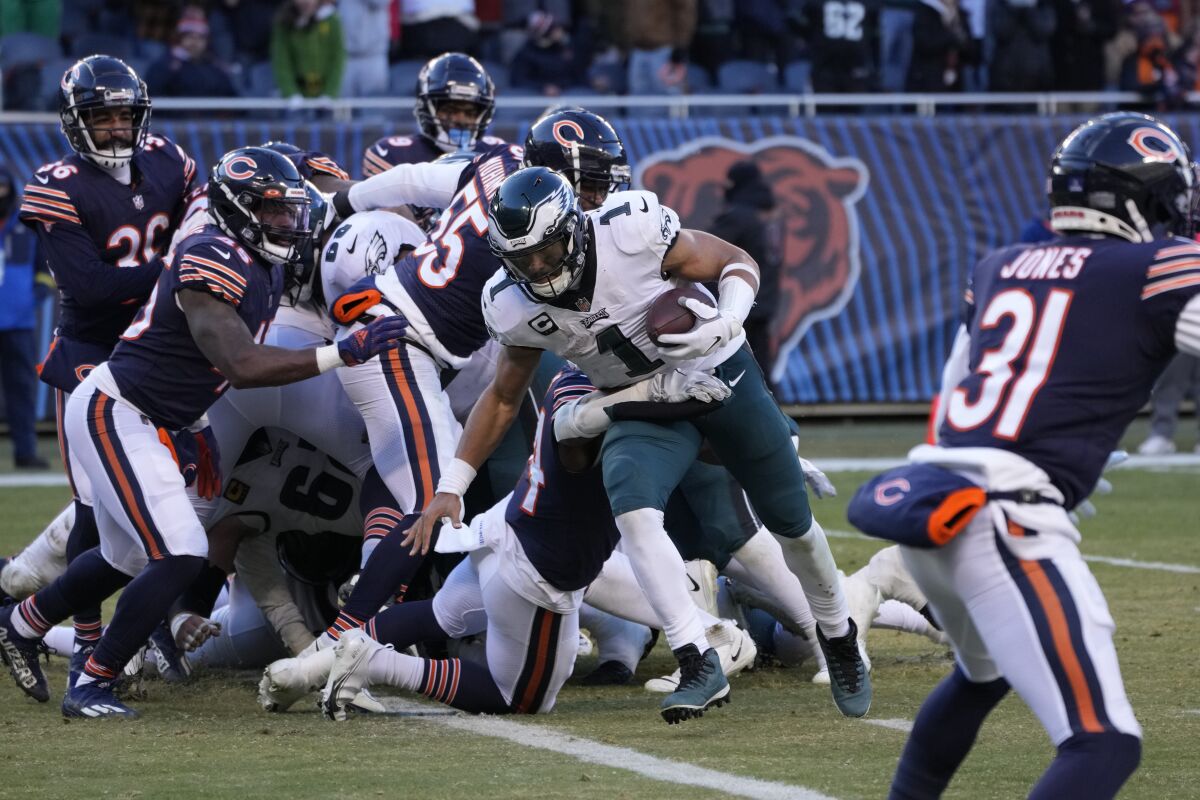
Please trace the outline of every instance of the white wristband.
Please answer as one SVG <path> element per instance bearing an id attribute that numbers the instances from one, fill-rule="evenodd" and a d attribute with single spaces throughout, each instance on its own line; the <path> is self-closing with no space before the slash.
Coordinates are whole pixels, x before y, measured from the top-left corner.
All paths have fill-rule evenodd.
<path id="1" fill-rule="evenodd" d="M 441 475 L 436 491 L 438 493 L 450 493 L 462 497 L 477 474 L 477 470 L 460 458 L 455 458 Z"/>
<path id="2" fill-rule="evenodd" d="M 339 367 L 346 366 L 341 356 L 337 344 L 320 347 L 315 349 L 316 362 L 319 374 L 322 374 Z"/>
<path id="3" fill-rule="evenodd" d="M 751 276 L 758 272 L 746 264 L 730 264 L 725 267 L 718 285 L 719 294 L 718 307 L 723 314 L 735 318 L 740 322 L 744 322 L 754 304 L 756 296 L 756 287 L 737 275 Z"/>

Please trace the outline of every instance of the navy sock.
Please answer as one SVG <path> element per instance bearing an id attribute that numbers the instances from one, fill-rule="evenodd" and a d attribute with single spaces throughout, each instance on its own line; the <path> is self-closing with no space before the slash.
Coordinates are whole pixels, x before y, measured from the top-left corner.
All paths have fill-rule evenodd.
<path id="1" fill-rule="evenodd" d="M 419 554 L 410 556 L 410 546 L 403 546 L 402 542 L 409 527 L 419 518 L 418 514 L 407 516 L 383 538 L 375 549 L 359 577 L 356 587 L 342 610 L 343 614 L 358 620 L 364 621 L 373 617 L 386 602 L 394 596 L 403 592 L 421 565 L 425 557 Z"/>
<path id="2" fill-rule="evenodd" d="M 137 577 L 129 583 L 118 602 L 114 615 L 85 670 L 90 675 L 102 679 L 118 673 L 147 640 L 153 630 L 164 618 L 171 604 L 198 575 L 205 562 L 204 557 L 187 555 L 168 555 L 149 563 Z"/>
<path id="3" fill-rule="evenodd" d="M 449 636 L 439 625 L 433 612 L 432 599 L 399 603 L 379 613 L 367 623 L 366 630 L 371 637 L 384 644 L 390 644 L 399 650 L 420 642 L 445 639 Z"/>
<path id="4" fill-rule="evenodd" d="M 22 602 L 18 609 L 24 621 L 41 634 L 57 623 L 63 621 L 79 608 L 98 608 L 103 601 L 128 583 L 132 579 L 106 562 L 97 547 L 87 551 L 69 564 L 67 570 L 53 582 Z"/>
<path id="5" fill-rule="evenodd" d="M 505 714 L 513 712 L 512 706 L 505 702 L 492 676 L 486 666 L 477 663 L 455 659 L 425 660 L 425 668 L 420 692 L 430 698 L 458 709 L 472 713 Z"/>
<path id="6" fill-rule="evenodd" d="M 1141 753 L 1141 739 L 1115 730 L 1096 734 L 1078 734 L 1068 739 L 1059 746 L 1057 755 L 1030 794 L 1030 800 L 1104 800 L 1114 797 L 1139 764 Z"/>
<path id="7" fill-rule="evenodd" d="M 746 627 L 759 651 L 767 655 L 775 655 L 775 632 L 776 620 L 768 613 L 760 609 L 747 607 L 742 610 L 746 623 Z"/>
<path id="8" fill-rule="evenodd" d="M 983 721 L 1009 690 L 1009 685 L 1003 678 L 987 683 L 971 683 L 956 664 L 952 673 L 933 690 L 921 707 L 895 773 L 888 800 L 921 800 L 940 797 L 957 769 L 972 747 Z"/>
<path id="9" fill-rule="evenodd" d="M 68 565 L 81 555 L 99 546 L 99 535 L 93 508 L 77 500 L 74 502 L 75 520 L 67 540 L 66 556 Z M 91 645 L 99 640 L 101 632 L 101 604 L 97 604 L 74 608 L 74 625 L 76 645 Z"/>

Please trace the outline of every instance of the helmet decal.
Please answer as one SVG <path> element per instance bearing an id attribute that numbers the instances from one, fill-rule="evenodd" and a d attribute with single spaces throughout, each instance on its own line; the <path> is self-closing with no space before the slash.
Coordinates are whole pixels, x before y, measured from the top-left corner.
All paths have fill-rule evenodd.
<path id="1" fill-rule="evenodd" d="M 554 139 L 565 147 L 571 147 L 576 145 L 585 138 L 585 133 L 582 127 L 575 121 L 571 119 L 564 119 L 557 121 L 553 126 L 552 131 Z M 575 134 L 574 138 L 567 138 L 563 133 L 564 129 L 570 131 Z"/>
<path id="2" fill-rule="evenodd" d="M 228 160 L 224 166 L 225 173 L 231 178 L 238 180 L 243 180 L 253 177 L 258 167 L 257 163 L 253 158 L 246 156 L 240 155 Z M 245 165 L 244 169 L 241 165 Z"/>
<path id="3" fill-rule="evenodd" d="M 1132 131 L 1128 140 L 1129 145 L 1144 158 L 1165 163 L 1173 163 L 1178 160 L 1186 160 L 1186 156 L 1174 141 L 1161 130 L 1151 127 L 1141 127 Z"/>

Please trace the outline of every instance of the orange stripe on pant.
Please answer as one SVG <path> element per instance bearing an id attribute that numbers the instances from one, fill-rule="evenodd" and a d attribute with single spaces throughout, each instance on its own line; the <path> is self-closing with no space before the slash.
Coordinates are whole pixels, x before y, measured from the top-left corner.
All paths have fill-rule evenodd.
<path id="1" fill-rule="evenodd" d="M 1021 560 L 1020 564 L 1036 594 L 1049 624 L 1056 654 L 1068 679 L 1084 731 L 1090 733 L 1102 733 L 1104 729 L 1096 715 L 1094 702 L 1078 657 L 1072 644 L 1070 632 L 1062 605 L 1049 579 L 1038 562 Z"/>
<path id="2" fill-rule="evenodd" d="M 105 424 L 104 413 L 106 408 L 113 400 L 101 392 L 97 392 L 93 420 L 94 428 L 101 444 L 101 452 L 117 479 L 118 487 L 124 499 L 127 512 L 146 544 L 151 559 L 160 559 L 162 554 L 158 549 L 146 520 L 142 517 L 133 485 L 125 474 L 112 441 L 112 435 Z"/>
<path id="3" fill-rule="evenodd" d="M 394 349 L 388 352 L 387 356 L 396 387 L 403 399 L 414 440 L 414 446 L 418 456 L 417 465 L 424 498 L 426 503 L 432 499 L 435 493 L 432 467 L 429 461 L 426 440 L 426 433 L 422 424 L 418 402 L 408 382 L 398 350 Z M 424 511 L 422 507 L 413 511 Z"/>
<path id="4" fill-rule="evenodd" d="M 540 616 L 539 627 L 536 637 L 536 644 L 535 667 L 526 686 L 524 694 L 517 704 L 517 710 L 521 713 L 536 713 L 536 709 L 531 707 L 538 693 L 542 677 L 548 667 L 551 631 L 553 626 L 554 616 L 552 612 L 543 609 L 538 612 Z"/>

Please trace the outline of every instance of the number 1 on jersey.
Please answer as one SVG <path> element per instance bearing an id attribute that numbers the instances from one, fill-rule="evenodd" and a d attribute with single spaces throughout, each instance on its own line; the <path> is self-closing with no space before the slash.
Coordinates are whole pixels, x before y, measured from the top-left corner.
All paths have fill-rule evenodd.
<path id="1" fill-rule="evenodd" d="M 620 329 L 618 325 L 613 325 L 598 333 L 596 337 L 598 352 L 602 354 L 611 352 L 620 359 L 627 369 L 627 376 L 632 377 L 638 377 L 652 372 L 665 363 L 660 359 L 650 360 Z"/>

